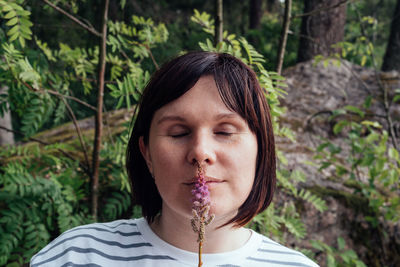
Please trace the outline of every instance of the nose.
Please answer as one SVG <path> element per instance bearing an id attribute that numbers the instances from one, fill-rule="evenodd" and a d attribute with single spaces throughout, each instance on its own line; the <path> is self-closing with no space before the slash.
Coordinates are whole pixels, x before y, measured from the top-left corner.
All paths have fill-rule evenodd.
<path id="1" fill-rule="evenodd" d="M 210 165 L 214 163 L 216 159 L 215 148 L 215 146 L 212 141 L 210 137 L 209 139 L 206 133 L 198 133 L 193 135 L 193 139 L 190 145 L 187 156 L 187 159 L 190 164 L 193 164 L 197 162 L 201 164 L 205 164 Z"/>

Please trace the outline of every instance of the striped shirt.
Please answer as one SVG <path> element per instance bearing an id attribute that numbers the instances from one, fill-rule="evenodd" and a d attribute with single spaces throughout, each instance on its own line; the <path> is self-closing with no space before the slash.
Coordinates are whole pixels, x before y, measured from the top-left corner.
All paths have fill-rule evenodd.
<path id="1" fill-rule="evenodd" d="M 156 266 L 169 267 L 180 267 L 197 266 L 198 257 L 197 253 L 189 252 L 175 247 L 160 239 L 151 229 L 144 218 L 128 220 L 120 220 L 107 223 L 98 223 L 76 227 L 67 231 L 54 240 L 33 257 L 30 263 L 32 267 L 41 266 L 75 266 L 84 267 L 115 266 L 120 267 L 129 266 L 152 267 Z M 257 267 L 261 266 L 280 267 L 318 267 L 318 265 L 299 252 L 287 248 L 253 231 L 251 237 L 245 245 L 240 248 L 230 252 L 210 254 L 203 254 L 203 267 Z"/>

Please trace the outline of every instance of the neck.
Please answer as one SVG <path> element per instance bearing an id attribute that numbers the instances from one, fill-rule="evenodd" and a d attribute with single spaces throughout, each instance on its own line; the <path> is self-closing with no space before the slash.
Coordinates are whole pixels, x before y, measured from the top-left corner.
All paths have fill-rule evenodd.
<path id="1" fill-rule="evenodd" d="M 198 252 L 198 234 L 194 232 L 191 226 L 190 219 L 189 217 L 175 216 L 168 216 L 168 212 L 163 212 L 163 214 L 157 217 L 154 222 L 150 225 L 151 229 L 162 239 L 168 243 L 183 250 L 194 252 Z M 206 226 L 205 235 L 203 246 L 203 253 L 219 253 L 231 251 L 239 248 L 245 244 L 249 240 L 251 233 L 249 230 L 242 227 L 237 228 L 230 225 L 218 228 L 225 223 L 217 217 L 210 225 Z"/>

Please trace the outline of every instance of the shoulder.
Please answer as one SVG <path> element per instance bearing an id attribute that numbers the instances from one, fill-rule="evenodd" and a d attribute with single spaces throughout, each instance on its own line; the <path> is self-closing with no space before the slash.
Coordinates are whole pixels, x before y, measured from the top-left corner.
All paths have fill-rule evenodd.
<path id="1" fill-rule="evenodd" d="M 60 266 L 66 263 L 93 261 L 96 256 L 101 254 L 102 258 L 119 254 L 115 252 L 136 247 L 142 247 L 148 245 L 141 238 L 141 234 L 137 227 L 137 220 L 120 220 L 107 223 L 97 223 L 76 227 L 65 232 L 46 246 L 31 259 L 31 266 Z M 100 261 L 98 265 L 103 265 Z"/>
<path id="2" fill-rule="evenodd" d="M 284 246 L 266 237 L 254 232 L 257 235 L 261 236 L 258 248 L 256 253 L 246 259 L 255 263 L 257 262 L 265 264 L 268 264 L 268 266 L 283 266 L 306 267 L 319 267 L 319 265 L 314 262 L 303 254 L 302 253 Z"/>

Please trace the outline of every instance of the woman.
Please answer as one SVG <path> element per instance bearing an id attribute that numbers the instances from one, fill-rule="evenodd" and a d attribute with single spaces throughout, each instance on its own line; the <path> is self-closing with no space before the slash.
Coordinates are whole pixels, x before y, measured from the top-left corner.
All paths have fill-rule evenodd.
<path id="1" fill-rule="evenodd" d="M 198 266 L 198 234 L 193 231 L 191 224 L 192 212 L 191 194 L 198 177 L 199 166 L 203 171 L 203 177 L 210 195 L 210 213 L 216 217 L 205 229 L 202 262 L 207 266 L 318 266 L 302 254 L 284 247 L 253 231 L 243 227 L 257 214 L 266 209 L 272 200 L 275 184 L 275 155 L 274 140 L 269 110 L 262 90 L 253 71 L 241 61 L 230 55 L 206 52 L 193 52 L 173 59 L 155 73 L 144 91 L 127 150 L 127 168 L 133 191 L 134 202 L 142 207 L 143 218 L 134 220 L 121 220 L 109 223 L 86 225 L 69 230 L 46 247 L 31 260 L 33 266 Z"/>

